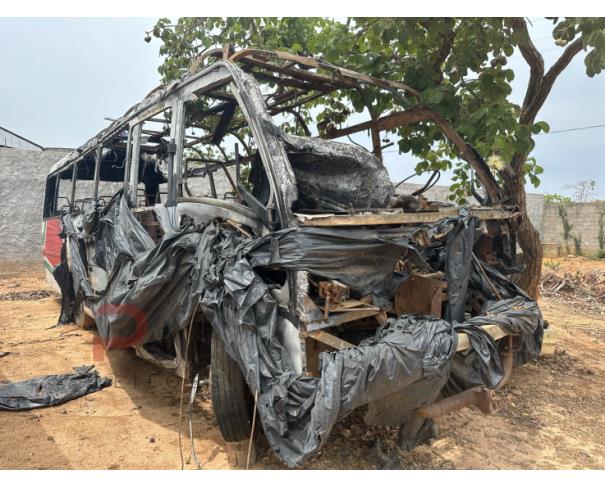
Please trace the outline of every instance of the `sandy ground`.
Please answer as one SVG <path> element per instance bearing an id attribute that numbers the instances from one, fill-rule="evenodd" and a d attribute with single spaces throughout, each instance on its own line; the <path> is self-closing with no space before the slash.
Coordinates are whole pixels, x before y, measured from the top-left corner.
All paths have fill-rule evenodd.
<path id="1" fill-rule="evenodd" d="M 59 406 L 27 412 L 0 412 L 0 468 L 9 469 L 171 469 L 180 468 L 178 429 L 180 380 L 137 358 L 132 350 L 120 350 L 106 354 L 100 351 L 93 332 L 83 331 L 72 325 L 50 328 L 56 321 L 60 306 L 55 295 L 47 295 L 42 273 L 0 273 L 0 352 L 9 352 L 0 358 L 0 380 L 18 381 L 37 375 L 69 372 L 73 366 L 95 363 L 100 373 L 114 379 L 111 387 Z M 559 334 L 556 353 L 515 370 L 511 384 L 498 393 L 499 411 L 488 417 L 472 409 L 450 414 L 439 421 L 440 434 L 430 445 L 422 446 L 407 454 L 395 451 L 396 429 L 366 428 L 359 412 L 337 424 L 324 448 L 305 468 L 325 469 L 351 468 L 372 469 L 384 467 L 387 456 L 391 468 L 428 469 L 605 469 L 605 363 L 601 358 L 605 351 L 605 319 L 579 314 L 562 303 L 544 299 L 541 304 L 545 317 Z M 207 390 L 202 390 L 195 411 L 193 430 L 197 455 L 204 468 L 221 469 L 232 468 L 214 417 Z M 257 468 L 284 468 L 263 440 L 259 438 Z M 575 258 L 559 260 L 561 270 L 605 268 L 605 263 Z M 182 439 L 185 468 L 193 468 L 185 420 Z"/>

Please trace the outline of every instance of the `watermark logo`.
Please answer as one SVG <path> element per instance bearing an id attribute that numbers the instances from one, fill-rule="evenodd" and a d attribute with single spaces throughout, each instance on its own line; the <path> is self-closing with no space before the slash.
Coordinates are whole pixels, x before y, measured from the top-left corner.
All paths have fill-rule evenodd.
<path id="1" fill-rule="evenodd" d="M 93 340 L 93 361 L 97 363 L 105 361 L 105 349 L 119 349 L 128 348 L 138 344 L 144 339 L 148 331 L 148 321 L 146 313 L 139 307 L 133 304 L 121 304 L 117 305 L 109 304 L 103 304 L 97 308 L 96 313 L 97 320 L 100 319 L 106 320 L 111 323 L 119 322 L 123 324 L 124 334 L 120 335 L 110 335 L 105 345 L 100 336 L 96 334 Z"/>

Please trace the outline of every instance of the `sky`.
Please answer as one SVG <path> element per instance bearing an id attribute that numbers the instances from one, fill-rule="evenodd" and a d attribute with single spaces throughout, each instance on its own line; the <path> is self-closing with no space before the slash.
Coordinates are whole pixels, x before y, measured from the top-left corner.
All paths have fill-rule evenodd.
<path id="1" fill-rule="evenodd" d="M 130 18 L 10 19 L 0 17 L 0 44 L 2 48 L 2 74 L 0 78 L 0 125 L 41 145 L 52 147 L 78 147 L 109 123 L 103 118 L 120 116 L 131 106 L 139 101 L 161 81 L 157 69 L 162 61 L 159 52 L 160 42 L 154 38 L 151 43 L 144 42 L 145 31 L 152 29 L 156 19 Z M 605 127 L 535 136 L 536 146 L 532 154 L 545 169 L 540 188 L 526 187 L 532 192 L 572 194 L 565 186 L 581 179 L 596 179 L 598 197 L 605 199 Z M 605 72 L 591 79 L 585 75 L 582 52 L 558 78 L 537 119 L 549 122 L 552 132 L 594 125 L 605 125 Z M 553 44 L 550 34 L 552 26 L 548 20 L 533 18 L 531 34 L 543 56 L 547 70 L 563 50 Z M 413 173 L 416 161 L 408 155 L 386 152 L 385 163 L 393 180 L 398 181 Z M 507 65 L 516 72 L 511 99 L 520 105 L 525 92 L 529 71 L 519 53 L 515 53 Z M 450 174 L 444 173 L 439 184 L 448 184 Z M 409 182 L 422 182 L 427 178 L 419 177 Z"/>

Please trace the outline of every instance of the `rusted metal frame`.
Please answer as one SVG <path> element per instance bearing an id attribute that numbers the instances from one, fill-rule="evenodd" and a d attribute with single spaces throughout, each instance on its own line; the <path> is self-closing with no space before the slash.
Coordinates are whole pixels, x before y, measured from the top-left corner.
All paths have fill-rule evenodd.
<path id="1" fill-rule="evenodd" d="M 446 398 L 424 407 L 418 409 L 416 413 L 423 417 L 433 419 L 440 417 L 451 412 L 457 411 L 471 405 L 476 405 L 484 414 L 490 414 L 496 411 L 496 407 L 493 401 L 491 390 L 484 386 L 477 386 Z M 503 378 L 494 390 L 498 390 L 508 383 L 512 374 L 513 362 L 512 336 L 508 334 L 508 343 L 506 348 L 501 354 L 501 361 L 504 372 Z"/>
<path id="2" fill-rule="evenodd" d="M 296 102 L 289 105 L 283 106 L 269 106 L 269 111 L 271 115 L 275 115 L 298 107 L 316 99 L 325 96 L 330 93 L 330 91 L 322 92 L 312 94 L 308 96 L 296 101 Z"/>
<path id="3" fill-rule="evenodd" d="M 211 115 L 216 115 L 220 113 L 228 106 L 232 104 L 235 100 L 234 98 L 227 100 L 223 101 L 213 106 L 211 106 L 206 109 L 196 113 L 200 117 L 205 117 Z M 190 127 L 202 128 L 206 128 L 198 125 L 191 124 Z"/>
<path id="4" fill-rule="evenodd" d="M 404 314 L 414 314 L 433 315 L 439 318 L 442 316 L 442 305 L 445 299 L 444 292 L 445 283 L 443 273 L 435 273 L 432 275 L 425 275 L 414 273 L 395 291 L 393 303 L 394 305 L 394 310 L 397 315 Z"/>
<path id="5" fill-rule="evenodd" d="M 343 78 L 336 78 L 326 75 L 318 73 L 314 73 L 296 68 L 287 68 L 277 64 L 260 60 L 259 59 L 247 57 L 243 62 L 269 70 L 291 76 L 296 79 L 304 80 L 322 85 L 332 86 L 336 88 L 349 88 L 357 86 L 357 82 L 353 79 Z"/>
<path id="6" fill-rule="evenodd" d="M 310 91 L 323 88 L 323 83 L 322 85 L 294 78 L 274 76 L 265 72 L 261 71 L 252 71 L 251 74 L 257 79 L 282 86 L 287 86 L 300 89 L 304 91 Z"/>
<path id="7" fill-rule="evenodd" d="M 366 130 L 378 131 L 394 129 L 404 125 L 408 125 L 431 119 L 432 114 L 428 109 L 421 107 L 416 107 L 407 111 L 399 112 L 394 112 L 385 116 L 340 129 L 333 129 L 320 136 L 321 138 L 328 139 L 332 139 L 352 134 Z"/>
<path id="8" fill-rule="evenodd" d="M 79 159 L 74 162 L 72 166 L 72 179 L 71 184 L 72 182 L 71 195 L 70 210 L 74 210 L 72 209 L 76 206 L 75 205 L 76 185 L 77 177 L 78 166 L 82 159 Z"/>
<path id="9" fill-rule="evenodd" d="M 165 119 L 161 119 L 153 118 L 154 117 L 147 119 L 147 121 L 159 123 L 170 123 L 170 120 Z"/>
<path id="10" fill-rule="evenodd" d="M 199 162 L 209 163 L 214 164 L 218 164 L 222 163 L 228 166 L 234 165 L 238 161 L 235 159 L 229 159 L 225 161 L 221 160 L 202 157 L 195 158 L 187 158 L 188 161 Z M 248 156 L 240 157 L 240 161 L 248 162 L 252 160 L 252 157 Z M 197 149 L 192 149 L 195 150 Z"/>
<path id="11" fill-rule="evenodd" d="M 189 148 L 199 143 L 205 144 L 211 142 L 213 134 L 208 134 L 200 137 L 193 137 L 189 136 L 189 138 L 193 139 L 185 144 L 185 148 Z M 226 132 L 234 135 L 233 131 L 246 127 L 248 125 L 247 121 L 242 123 L 234 126 Z M 201 128 L 207 130 L 203 127 L 195 126 L 193 127 Z"/>
<path id="12" fill-rule="evenodd" d="M 99 184 L 100 174 L 100 168 L 102 161 L 102 149 L 103 147 L 100 143 L 96 150 L 95 161 L 94 179 L 93 196 L 93 200 L 96 201 L 98 197 Z"/>
<path id="13" fill-rule="evenodd" d="M 162 137 L 169 135 L 169 130 L 167 131 L 159 131 L 148 129 L 143 129 L 142 128 L 141 133 L 150 135 L 154 135 Z"/>
<path id="14" fill-rule="evenodd" d="M 234 181 L 225 164 L 225 162 L 229 162 L 227 155 L 220 145 L 217 144 L 217 147 L 221 152 L 225 158 L 225 161 L 217 161 L 220 165 L 224 172 L 231 185 L 239 200 L 241 201 L 241 195 L 237 186 L 236 182 Z"/>
<path id="15" fill-rule="evenodd" d="M 432 419 L 436 419 L 449 413 L 454 412 L 469 406 L 474 405 L 480 409 L 484 414 L 491 414 L 496 410 L 489 390 L 483 386 L 477 386 L 446 398 L 421 408 L 417 410 L 417 414 L 425 418 Z"/>
<path id="16" fill-rule="evenodd" d="M 251 60 L 256 61 L 255 57 L 274 59 L 279 59 L 292 62 L 312 68 L 325 70 L 336 74 L 338 81 L 342 82 L 349 83 L 349 79 L 386 88 L 396 88 L 407 92 L 417 97 L 421 96 L 419 92 L 401 82 L 390 81 L 377 78 L 344 68 L 335 66 L 325 62 L 313 58 L 296 55 L 281 51 L 269 51 L 257 49 L 244 49 L 230 56 L 229 60 L 233 62 L 245 62 Z M 296 75 L 304 76 L 305 71 L 294 68 L 288 68 L 293 70 Z M 316 76 L 320 79 L 326 79 L 330 80 L 330 77 L 316 73 Z"/>
<path id="17" fill-rule="evenodd" d="M 208 162 L 205 162 L 206 167 L 207 171 L 207 175 L 208 175 L 211 192 L 212 197 L 216 199 L 217 198 L 217 194 L 216 189 L 214 178 L 212 171 L 210 171 L 210 167 Z"/>
<path id="18" fill-rule="evenodd" d="M 235 98 L 231 93 L 226 92 L 215 89 L 216 90 L 211 90 L 207 92 L 202 93 L 202 95 L 210 97 L 215 99 L 220 100 L 227 102 L 232 102 L 236 99 Z"/>
<path id="19" fill-rule="evenodd" d="M 266 95 L 265 98 L 268 107 L 269 105 L 268 100 L 272 100 L 271 106 L 278 106 L 281 104 L 296 98 L 307 93 L 309 91 L 305 90 L 299 91 L 295 89 L 289 90 L 286 89 L 285 91 L 271 93 Z"/>

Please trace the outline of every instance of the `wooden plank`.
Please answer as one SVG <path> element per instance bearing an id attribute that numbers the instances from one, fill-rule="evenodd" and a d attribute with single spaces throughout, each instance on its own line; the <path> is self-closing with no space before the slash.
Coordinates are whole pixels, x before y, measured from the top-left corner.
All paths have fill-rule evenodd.
<path id="1" fill-rule="evenodd" d="M 458 209 L 435 212 L 429 212 L 407 213 L 399 212 L 385 213 L 361 213 L 350 215 L 322 215 L 312 216 L 300 214 L 295 214 L 299 221 L 304 226 L 321 227 L 336 226 L 390 225 L 405 224 L 430 223 L 436 222 L 445 218 L 459 216 Z M 476 209 L 471 209 L 469 212 L 480 220 L 507 220 L 517 214 L 509 210 L 501 209 L 492 209 L 488 210 Z"/>
<path id="2" fill-rule="evenodd" d="M 347 348 L 354 347 L 354 345 L 339 338 L 329 333 L 319 330 L 315 331 L 308 332 L 308 337 L 312 338 L 327 345 L 331 347 L 339 350 Z"/>
<path id="3" fill-rule="evenodd" d="M 492 336 L 494 340 L 498 340 L 509 335 L 505 330 L 498 325 L 487 325 L 482 328 Z M 468 335 L 464 333 L 458 333 L 458 345 L 455 352 L 459 352 L 467 350 L 471 348 L 471 344 Z"/>
<path id="4" fill-rule="evenodd" d="M 330 328 L 341 325 L 348 322 L 377 315 L 381 313 L 380 309 L 376 308 L 374 309 L 362 309 L 339 313 L 339 314 L 330 316 L 327 320 L 307 324 L 307 330 L 311 331 L 322 330 L 320 329 Z"/>

